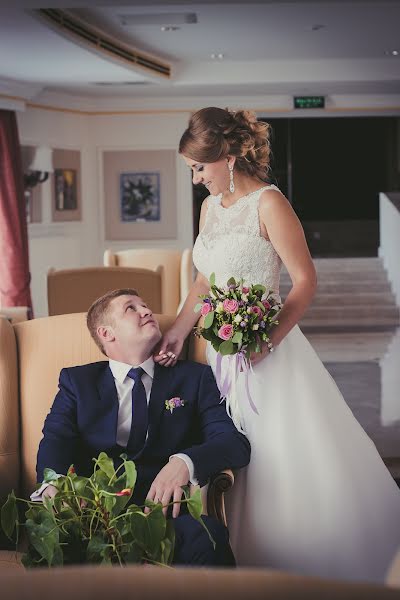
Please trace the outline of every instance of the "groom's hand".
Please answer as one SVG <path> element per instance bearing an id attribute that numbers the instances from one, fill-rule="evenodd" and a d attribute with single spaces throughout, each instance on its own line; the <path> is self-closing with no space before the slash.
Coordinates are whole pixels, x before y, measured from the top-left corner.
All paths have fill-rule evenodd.
<path id="1" fill-rule="evenodd" d="M 163 467 L 154 480 L 147 495 L 147 499 L 157 502 L 161 502 L 165 507 L 170 501 L 179 502 L 183 493 L 182 486 L 187 485 L 189 481 L 189 471 L 185 461 L 178 457 L 172 457 L 168 463 Z M 175 519 L 179 514 L 180 508 L 180 504 L 178 503 L 173 505 L 172 515 Z M 164 514 L 168 513 L 166 508 L 163 509 Z"/>

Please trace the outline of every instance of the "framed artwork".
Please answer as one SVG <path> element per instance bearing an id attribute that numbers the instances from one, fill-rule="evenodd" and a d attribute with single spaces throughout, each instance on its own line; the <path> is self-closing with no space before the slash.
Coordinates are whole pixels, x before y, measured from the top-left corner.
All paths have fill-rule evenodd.
<path id="1" fill-rule="evenodd" d="M 77 173 L 76 169 L 54 169 L 55 201 L 55 211 L 73 210 L 77 210 Z"/>
<path id="2" fill-rule="evenodd" d="M 120 210 L 122 222 L 139 222 L 160 221 L 160 176 L 159 172 L 143 172 L 133 173 L 120 173 Z"/>
<path id="3" fill-rule="evenodd" d="M 145 240 L 174 239 L 177 235 L 176 150 L 103 150 L 100 155 L 103 170 L 104 210 L 105 239 L 110 241 L 119 240 Z"/>
<path id="4" fill-rule="evenodd" d="M 51 175 L 52 203 L 52 218 L 53 222 L 69 221 L 81 221 L 81 162 L 80 151 L 76 150 L 58 149 L 53 149 L 53 161 L 54 171 Z"/>

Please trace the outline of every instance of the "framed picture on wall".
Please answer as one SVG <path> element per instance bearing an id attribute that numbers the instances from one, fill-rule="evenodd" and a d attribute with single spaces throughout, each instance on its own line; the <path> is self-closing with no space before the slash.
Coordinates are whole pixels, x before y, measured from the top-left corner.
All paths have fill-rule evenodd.
<path id="1" fill-rule="evenodd" d="M 55 201 L 56 205 L 55 208 L 57 211 L 72 210 L 76 210 L 78 202 L 77 199 L 77 173 L 76 169 L 55 169 L 54 174 L 55 196 Z"/>
<path id="2" fill-rule="evenodd" d="M 110 241 L 119 240 L 146 240 L 175 239 L 177 234 L 176 150 L 103 150 L 101 154 L 103 174 L 104 206 L 104 216 L 105 238 Z"/>
<path id="3" fill-rule="evenodd" d="M 132 172 L 130 173 L 120 173 L 120 209 L 122 222 L 144 222 L 160 221 L 160 172 Z"/>
<path id="4" fill-rule="evenodd" d="M 54 172 L 51 176 L 52 200 L 52 218 L 53 222 L 69 221 L 81 221 L 81 163 L 80 153 L 78 150 L 60 149 L 54 149 L 53 154 L 53 160 Z"/>

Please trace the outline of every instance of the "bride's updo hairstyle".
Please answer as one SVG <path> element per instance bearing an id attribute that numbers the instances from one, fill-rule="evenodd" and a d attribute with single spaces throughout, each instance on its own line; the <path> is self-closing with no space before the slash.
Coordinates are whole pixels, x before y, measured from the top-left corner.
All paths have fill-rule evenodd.
<path id="1" fill-rule="evenodd" d="M 235 169 L 248 175 L 258 177 L 261 181 L 266 181 L 270 165 L 270 124 L 258 121 L 254 112 L 243 110 L 236 111 L 212 107 L 208 107 L 200 110 L 193 114 L 189 122 L 189 126 L 182 135 L 179 146 L 179 153 L 197 162 L 204 163 L 212 163 L 229 156 L 236 156 Z"/>

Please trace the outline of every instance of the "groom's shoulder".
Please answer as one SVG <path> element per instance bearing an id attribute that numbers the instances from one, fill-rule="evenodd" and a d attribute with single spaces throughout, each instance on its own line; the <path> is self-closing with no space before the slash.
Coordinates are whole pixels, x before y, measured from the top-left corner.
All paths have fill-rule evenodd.
<path id="1" fill-rule="evenodd" d="M 179 373 L 201 377 L 206 373 L 212 373 L 211 367 L 209 365 L 193 361 L 187 360 L 178 360 L 174 368 L 174 370 Z"/>
<path id="2" fill-rule="evenodd" d="M 83 378 L 89 378 L 97 376 L 104 372 L 109 366 L 109 361 L 97 361 L 99 362 L 85 364 L 83 365 L 78 365 L 62 369 L 61 374 L 66 373 L 71 377 L 80 379 Z"/>

